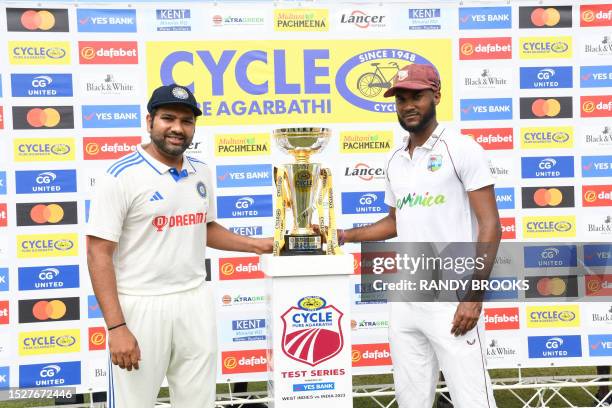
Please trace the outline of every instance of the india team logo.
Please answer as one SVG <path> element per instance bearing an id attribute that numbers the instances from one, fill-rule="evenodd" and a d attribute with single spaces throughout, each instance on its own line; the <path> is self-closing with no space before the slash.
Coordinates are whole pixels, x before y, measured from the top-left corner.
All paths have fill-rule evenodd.
<path id="1" fill-rule="evenodd" d="M 442 155 L 432 154 L 429 158 L 427 166 L 427 169 L 432 172 L 434 172 L 440 169 L 442 165 Z"/>
<path id="2" fill-rule="evenodd" d="M 309 365 L 313 367 L 336 356 L 343 349 L 344 341 L 340 324 L 343 313 L 332 305 L 328 305 L 324 298 L 317 296 L 308 296 L 298 300 L 297 307 L 292 306 L 281 316 L 283 323 L 282 350 L 289 358 Z"/>
<path id="3" fill-rule="evenodd" d="M 196 187 L 197 189 L 198 194 L 203 198 L 206 199 L 207 197 L 207 192 L 206 187 L 204 183 L 200 181 L 201 182 L 198 182 Z"/>

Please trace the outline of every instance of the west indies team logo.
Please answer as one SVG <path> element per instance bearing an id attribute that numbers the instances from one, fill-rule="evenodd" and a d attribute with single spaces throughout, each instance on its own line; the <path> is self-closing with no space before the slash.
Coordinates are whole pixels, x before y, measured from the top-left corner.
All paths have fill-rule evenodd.
<path id="1" fill-rule="evenodd" d="M 325 299 L 319 296 L 308 296 L 298 300 L 297 306 L 292 306 L 281 316 L 283 323 L 282 350 L 290 358 L 309 365 L 313 367 L 336 356 L 343 349 L 344 341 L 340 324 L 343 313 L 332 305 L 328 305 Z"/>

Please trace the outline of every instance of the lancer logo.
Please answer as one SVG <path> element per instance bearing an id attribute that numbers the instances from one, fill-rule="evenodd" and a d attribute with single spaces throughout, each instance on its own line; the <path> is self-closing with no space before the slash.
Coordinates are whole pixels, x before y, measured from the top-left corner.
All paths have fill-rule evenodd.
<path id="1" fill-rule="evenodd" d="M 343 314 L 334 305 L 327 305 L 325 299 L 318 296 L 308 296 L 298 300 L 297 307 L 292 306 L 281 316 L 283 323 L 282 351 L 290 358 L 313 367 L 336 356 L 343 349 L 344 340 L 340 324 Z"/>

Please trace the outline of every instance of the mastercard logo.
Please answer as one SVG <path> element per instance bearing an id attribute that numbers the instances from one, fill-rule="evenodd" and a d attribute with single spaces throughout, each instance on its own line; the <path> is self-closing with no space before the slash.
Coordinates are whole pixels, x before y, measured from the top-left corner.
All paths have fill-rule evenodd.
<path id="1" fill-rule="evenodd" d="M 90 341 L 92 345 L 99 346 L 103 345 L 105 340 L 105 336 L 104 333 L 99 332 L 95 332 L 90 338 Z"/>
<path id="2" fill-rule="evenodd" d="M 595 20 L 595 15 L 593 11 L 591 10 L 586 10 L 582 13 L 582 17 L 583 21 L 587 22 L 591 22 Z"/>
<path id="3" fill-rule="evenodd" d="M 234 267 L 231 263 L 227 262 L 228 263 L 224 263 L 221 267 L 221 273 L 226 276 L 232 275 L 234 272 Z"/>
<path id="4" fill-rule="evenodd" d="M 51 319 L 52 320 L 56 320 L 61 318 L 66 315 L 67 308 L 64 302 L 57 300 L 53 300 L 51 301 L 40 301 L 35 303 L 32 310 L 33 316 L 37 319 L 42 321 Z"/>
<path id="5" fill-rule="evenodd" d="M 555 117 L 560 113 L 561 109 L 561 105 L 558 100 L 553 98 L 547 99 L 537 98 L 532 104 L 531 110 L 534 115 L 538 117 Z"/>
<path id="6" fill-rule="evenodd" d="M 587 190 L 584 194 L 584 200 L 591 203 L 596 201 L 597 197 L 597 193 L 596 192 L 591 190 Z"/>
<path id="7" fill-rule="evenodd" d="M 592 101 L 587 101 L 583 103 L 582 108 L 583 112 L 587 113 L 591 113 L 594 112 L 595 108 L 595 103 Z"/>
<path id="8" fill-rule="evenodd" d="M 473 44 L 469 43 L 464 43 L 461 47 L 461 49 L 460 50 L 463 55 L 467 55 L 468 56 L 473 54 L 474 52 L 474 48 Z"/>
<path id="9" fill-rule="evenodd" d="M 84 59 L 89 60 L 93 59 L 95 56 L 95 50 L 93 47 L 87 46 L 88 47 L 83 47 L 81 50 L 81 55 Z"/>
<path id="10" fill-rule="evenodd" d="M 226 305 L 231 303 L 232 299 L 230 295 L 224 295 L 222 298 L 222 303 Z"/>
<path id="11" fill-rule="evenodd" d="M 537 8 L 532 11 L 531 16 L 531 22 L 536 26 L 541 27 L 546 26 L 550 27 L 554 26 L 558 24 L 561 18 L 559 11 L 555 8 Z"/>
<path id="12" fill-rule="evenodd" d="M 46 10 L 42 10 L 38 11 L 34 10 L 28 10 L 22 14 L 20 19 L 22 26 L 29 30 L 49 30 L 54 27 L 56 22 L 55 17 L 52 13 Z"/>
<path id="13" fill-rule="evenodd" d="M 362 356 L 361 355 L 360 351 L 356 350 L 353 350 L 351 356 L 352 362 L 354 363 L 360 361 Z"/>
<path id="14" fill-rule="evenodd" d="M 535 203 L 540 207 L 549 206 L 557 206 L 562 202 L 563 198 L 563 194 L 559 189 L 555 188 L 540 188 L 534 192 L 533 198 Z"/>
<path id="15" fill-rule="evenodd" d="M 228 369 L 235 369 L 238 365 L 238 361 L 236 357 L 230 356 L 231 357 L 226 357 L 223 362 L 224 367 Z"/>
<path id="16" fill-rule="evenodd" d="M 540 295 L 545 296 L 561 296 L 565 292 L 567 287 L 565 281 L 557 277 L 553 278 L 544 278 L 539 280 L 537 284 L 537 290 Z"/>
<path id="17" fill-rule="evenodd" d="M 92 155 L 96 155 L 100 152 L 100 148 L 99 144 L 95 143 L 89 143 L 85 146 L 85 150 L 87 154 Z"/>
<path id="18" fill-rule="evenodd" d="M 56 204 L 51 204 L 47 205 L 43 204 L 38 204 L 33 207 L 30 211 L 30 216 L 33 222 L 40 224 L 49 223 L 54 224 L 62 220 L 64 216 L 64 210 L 60 205 Z"/>
<path id="19" fill-rule="evenodd" d="M 51 128 L 56 126 L 60 123 L 61 117 L 59 113 L 56 109 L 52 108 L 34 108 L 29 110 L 26 116 L 26 120 L 29 125 L 33 127 L 38 128 L 44 127 Z"/>

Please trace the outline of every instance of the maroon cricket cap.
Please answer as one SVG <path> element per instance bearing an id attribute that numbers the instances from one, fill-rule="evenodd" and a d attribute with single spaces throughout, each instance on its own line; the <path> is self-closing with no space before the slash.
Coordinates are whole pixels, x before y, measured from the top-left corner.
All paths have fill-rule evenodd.
<path id="1" fill-rule="evenodd" d="M 432 89 L 434 92 L 440 90 L 440 78 L 438 73 L 432 65 L 424 64 L 411 64 L 400 69 L 393 79 L 393 86 L 384 93 L 384 97 L 390 97 L 395 95 L 396 89 L 419 90 L 428 89 Z"/>

